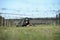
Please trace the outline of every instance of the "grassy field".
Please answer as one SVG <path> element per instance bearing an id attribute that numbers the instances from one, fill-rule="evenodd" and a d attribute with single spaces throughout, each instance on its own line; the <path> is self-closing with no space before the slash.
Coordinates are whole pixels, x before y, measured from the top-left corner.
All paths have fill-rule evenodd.
<path id="1" fill-rule="evenodd" d="M 35 25 L 37 26 L 33 26 L 21 27 L 0 27 L 0 40 L 60 40 L 60 27 L 58 26 L 46 25 Z"/>

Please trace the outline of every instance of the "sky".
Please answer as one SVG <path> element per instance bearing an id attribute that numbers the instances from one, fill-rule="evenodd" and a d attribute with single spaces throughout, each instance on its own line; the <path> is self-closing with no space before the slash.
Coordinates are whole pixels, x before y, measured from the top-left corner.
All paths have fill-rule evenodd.
<path id="1" fill-rule="evenodd" d="M 44 17 L 42 18 L 47 17 L 55 17 L 58 10 L 60 10 L 60 0 L 0 0 L 0 13 L 9 13 L 7 14 L 0 14 L 1 15 L 6 18 L 17 18 L 26 17 L 39 18 Z M 10 15 L 13 14 L 15 15 Z M 4 9 L 4 10 L 3 11 L 3 9 Z M 16 14 L 17 14 L 17 15 L 16 16 Z"/>

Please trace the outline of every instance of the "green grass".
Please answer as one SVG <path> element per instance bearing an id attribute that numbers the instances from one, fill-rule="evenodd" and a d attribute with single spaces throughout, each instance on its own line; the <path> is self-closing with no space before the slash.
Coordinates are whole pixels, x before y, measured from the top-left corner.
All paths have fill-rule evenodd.
<path id="1" fill-rule="evenodd" d="M 46 25 L 35 25 L 37 26 L 33 26 L 23 27 L 0 27 L 0 40 L 60 40 L 60 27 L 58 26 Z"/>

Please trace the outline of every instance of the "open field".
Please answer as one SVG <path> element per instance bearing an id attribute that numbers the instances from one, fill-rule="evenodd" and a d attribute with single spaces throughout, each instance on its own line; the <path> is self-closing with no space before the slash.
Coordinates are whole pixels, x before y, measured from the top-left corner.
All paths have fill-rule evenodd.
<path id="1" fill-rule="evenodd" d="M 35 25 L 37 26 L 33 26 L 23 27 L 0 27 L 0 40 L 60 40 L 60 27 L 58 26 L 46 25 Z"/>

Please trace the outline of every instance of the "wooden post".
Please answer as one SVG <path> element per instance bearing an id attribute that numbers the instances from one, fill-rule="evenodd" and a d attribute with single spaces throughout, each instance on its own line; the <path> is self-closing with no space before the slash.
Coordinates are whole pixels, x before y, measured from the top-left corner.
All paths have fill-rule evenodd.
<path id="1" fill-rule="evenodd" d="M 59 26 L 60 24 L 60 12 L 59 14 Z"/>

